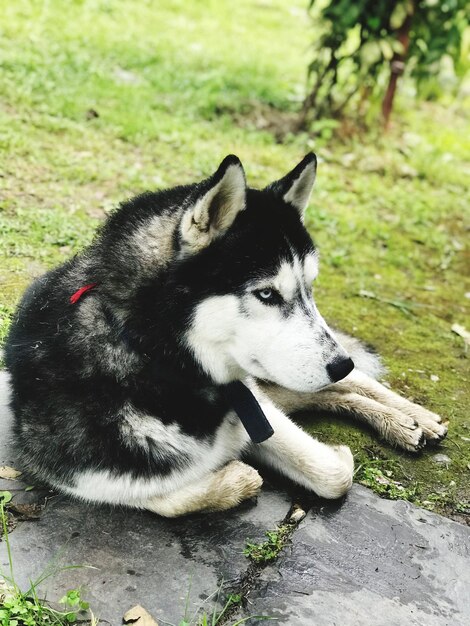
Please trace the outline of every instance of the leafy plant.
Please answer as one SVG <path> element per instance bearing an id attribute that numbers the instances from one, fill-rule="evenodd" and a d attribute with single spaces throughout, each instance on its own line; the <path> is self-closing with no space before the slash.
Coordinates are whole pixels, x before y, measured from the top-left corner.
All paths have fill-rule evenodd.
<path id="1" fill-rule="evenodd" d="M 452 61 L 455 77 L 463 72 L 462 53 L 463 34 L 468 25 L 466 14 L 467 0 L 331 0 L 325 5 L 321 0 L 310 0 L 316 27 L 320 26 L 321 34 L 315 40 L 313 47 L 313 59 L 308 68 L 311 87 L 303 106 L 302 123 L 306 123 L 308 119 L 328 119 L 342 117 L 348 109 L 357 118 L 363 118 L 369 113 L 372 103 L 382 99 L 382 111 L 385 123 L 388 124 L 393 105 L 398 77 L 404 73 L 406 67 L 419 88 L 431 77 L 435 77 L 440 68 L 440 63 L 444 57 Z"/>
<path id="2" fill-rule="evenodd" d="M 279 554 L 287 543 L 292 532 L 293 526 L 286 523 L 273 530 L 269 530 L 265 533 L 267 540 L 258 544 L 247 542 L 243 554 L 256 563 L 268 563 L 276 559 Z"/>
<path id="3" fill-rule="evenodd" d="M 355 475 L 357 481 L 361 484 L 368 487 L 378 494 L 387 499 L 396 500 L 400 499 L 406 500 L 420 504 L 418 496 L 419 490 L 417 485 L 406 487 L 401 483 L 393 478 L 393 471 L 390 469 L 382 469 L 374 464 L 373 460 L 368 464 L 360 465 L 357 469 Z"/>
<path id="4" fill-rule="evenodd" d="M 89 610 L 89 604 L 84 602 L 78 589 L 70 590 L 59 602 L 64 605 L 64 610 L 60 611 L 52 608 L 49 604 L 39 598 L 37 590 L 38 586 L 52 574 L 44 574 L 35 581 L 31 583 L 29 589 L 23 593 L 15 581 L 12 555 L 8 536 L 7 521 L 5 506 L 12 499 L 12 493 L 3 490 L 0 494 L 0 524 L 3 534 L 3 540 L 6 544 L 9 566 L 9 577 L 0 572 L 4 580 L 0 580 L 0 626 L 68 626 L 77 622 L 79 613 Z M 97 622 L 91 613 L 90 626 L 96 626 Z M 71 569 L 70 566 L 62 569 Z"/>
<path id="5" fill-rule="evenodd" d="M 191 586 L 188 591 L 186 598 L 185 617 L 179 622 L 178 626 L 219 626 L 226 624 L 230 613 L 240 605 L 242 601 L 242 597 L 240 594 L 232 593 L 228 595 L 222 609 L 218 611 L 219 600 L 223 585 L 222 583 L 217 590 L 206 599 L 205 602 L 216 599 L 211 615 L 206 612 L 200 614 L 201 607 L 198 608 L 192 617 L 188 616 L 189 601 Z M 233 621 L 230 626 L 240 626 L 251 619 L 264 620 L 276 619 L 268 616 L 250 616 Z M 174 626 L 172 623 L 168 626 Z"/>
<path id="6" fill-rule="evenodd" d="M 4 505 L 11 501 L 12 497 L 12 496 L 11 492 L 7 491 L 0 491 L 0 503 Z"/>
<path id="7" fill-rule="evenodd" d="M 60 604 L 64 604 L 64 608 L 70 607 L 73 610 L 67 613 L 67 618 L 69 622 L 73 622 L 77 620 L 77 612 L 81 612 L 89 610 L 89 603 L 82 600 L 80 591 L 77 589 L 67 591 L 66 595 L 62 597 L 59 601 Z"/>
<path id="8" fill-rule="evenodd" d="M 217 611 L 217 604 L 215 605 L 211 615 L 204 613 L 189 620 L 186 616 L 177 626 L 216 626 L 221 623 L 223 617 L 229 609 L 239 604 L 241 600 L 241 597 L 235 594 L 230 594 L 227 599 L 221 611 Z M 233 626 L 244 623 L 248 618 L 236 622 Z M 217 600 L 220 593 L 221 589 L 220 586 L 217 592 Z"/>

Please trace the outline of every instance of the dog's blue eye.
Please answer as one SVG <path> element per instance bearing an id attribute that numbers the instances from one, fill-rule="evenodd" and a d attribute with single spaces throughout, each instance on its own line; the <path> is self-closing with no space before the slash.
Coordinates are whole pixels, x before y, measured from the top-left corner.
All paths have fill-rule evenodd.
<path id="1" fill-rule="evenodd" d="M 261 289 L 253 292 L 258 299 L 264 303 L 269 304 L 273 304 L 278 302 L 282 299 L 276 290 L 269 288 Z"/>
<path id="2" fill-rule="evenodd" d="M 271 289 L 263 289 L 258 292 L 261 299 L 267 300 L 271 298 L 273 294 L 273 290 Z"/>

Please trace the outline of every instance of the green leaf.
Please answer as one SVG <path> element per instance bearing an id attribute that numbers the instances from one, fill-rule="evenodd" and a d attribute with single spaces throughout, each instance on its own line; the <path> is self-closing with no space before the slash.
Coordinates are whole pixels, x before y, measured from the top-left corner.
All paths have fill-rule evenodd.
<path id="1" fill-rule="evenodd" d="M 391 41 L 391 45 L 394 52 L 401 55 L 404 55 L 405 51 L 403 44 L 398 40 L 396 39 Z"/>
<path id="2" fill-rule="evenodd" d="M 384 59 L 391 60 L 394 52 L 392 46 L 388 40 L 384 39 L 381 39 L 379 43 Z"/>
<path id="3" fill-rule="evenodd" d="M 75 606 L 76 605 L 80 602 L 80 592 L 77 590 L 71 590 L 67 592 L 67 601 L 71 606 Z"/>
<path id="4" fill-rule="evenodd" d="M 11 492 L 7 491 L 0 491 L 0 503 L 1 501 L 4 505 L 12 500 L 12 496 Z"/>
<path id="5" fill-rule="evenodd" d="M 375 41 L 369 41 L 363 45 L 360 51 L 361 63 L 366 66 L 369 66 L 379 61 L 382 55 L 380 45 Z"/>
<path id="6" fill-rule="evenodd" d="M 401 2 L 396 5 L 391 15 L 390 20 L 390 25 L 392 29 L 397 30 L 402 26 L 407 16 L 407 9 L 404 3 Z"/>
<path id="7" fill-rule="evenodd" d="M 367 24 L 370 28 L 370 29 L 374 31 L 378 29 L 379 28 L 381 23 L 379 17 L 371 17 L 367 18 Z"/>

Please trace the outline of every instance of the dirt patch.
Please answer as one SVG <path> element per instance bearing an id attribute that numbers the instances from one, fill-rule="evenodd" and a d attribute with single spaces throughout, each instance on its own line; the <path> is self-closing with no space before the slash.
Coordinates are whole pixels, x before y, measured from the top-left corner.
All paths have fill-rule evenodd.
<path id="1" fill-rule="evenodd" d="M 242 107 L 234 110 L 227 106 L 217 107 L 216 112 L 219 115 L 229 115 L 235 124 L 244 129 L 269 132 L 273 135 L 277 143 L 284 143 L 287 137 L 299 131 L 300 127 L 300 121 L 299 112 L 295 111 L 282 110 L 271 105 L 258 101 L 249 101 L 242 105 Z"/>

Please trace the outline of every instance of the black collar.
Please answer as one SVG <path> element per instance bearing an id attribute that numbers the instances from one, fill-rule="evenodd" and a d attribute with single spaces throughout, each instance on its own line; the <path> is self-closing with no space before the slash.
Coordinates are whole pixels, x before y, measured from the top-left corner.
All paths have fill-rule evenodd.
<path id="1" fill-rule="evenodd" d="M 271 437 L 275 433 L 256 398 L 249 388 L 245 384 L 240 381 L 234 381 L 221 387 L 229 403 L 234 409 L 244 426 L 251 439 L 255 443 L 260 443 Z"/>

